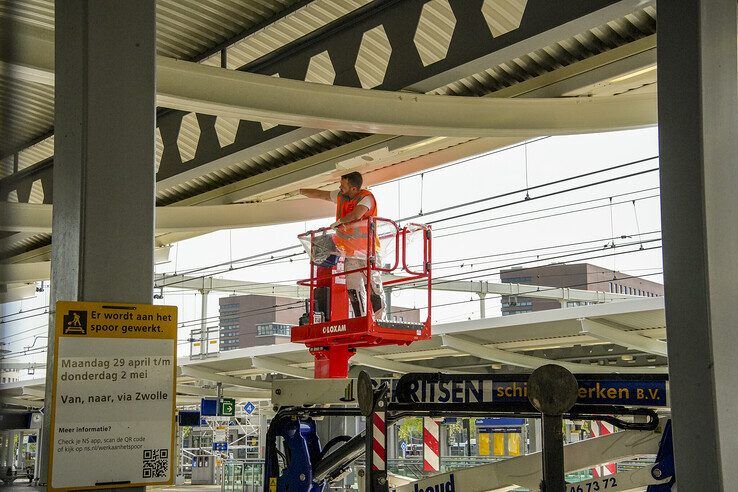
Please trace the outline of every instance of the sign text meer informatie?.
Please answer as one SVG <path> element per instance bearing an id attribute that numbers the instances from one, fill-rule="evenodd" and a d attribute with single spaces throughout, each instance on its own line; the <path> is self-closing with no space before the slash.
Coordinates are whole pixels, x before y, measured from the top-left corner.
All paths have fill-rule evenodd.
<path id="1" fill-rule="evenodd" d="M 49 486 L 50 490 L 106 488 L 171 484 L 174 447 L 177 307 L 134 304 L 59 301 L 56 308 L 56 332 L 51 417 Z"/>

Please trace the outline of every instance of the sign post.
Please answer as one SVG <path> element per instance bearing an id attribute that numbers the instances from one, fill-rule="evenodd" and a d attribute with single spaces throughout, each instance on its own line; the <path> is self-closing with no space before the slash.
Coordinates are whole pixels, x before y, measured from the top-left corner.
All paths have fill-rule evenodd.
<path id="1" fill-rule="evenodd" d="M 169 306 L 58 301 L 56 309 L 56 333 L 53 372 L 50 439 L 49 490 L 108 488 L 171 484 L 175 433 L 177 308 Z"/>

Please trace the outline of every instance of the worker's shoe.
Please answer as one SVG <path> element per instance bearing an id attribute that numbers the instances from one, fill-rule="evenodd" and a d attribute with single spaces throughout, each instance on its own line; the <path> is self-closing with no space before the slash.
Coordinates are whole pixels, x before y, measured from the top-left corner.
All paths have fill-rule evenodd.
<path id="1" fill-rule="evenodd" d="M 372 307 L 374 314 L 375 319 L 379 320 L 380 319 L 384 319 L 385 309 L 383 296 L 375 293 L 372 293 L 370 297 Z"/>
<path id="2" fill-rule="evenodd" d="M 363 304 L 362 300 L 355 289 L 348 289 L 348 296 L 350 300 L 353 313 L 354 317 L 359 317 L 364 316 L 365 311 L 363 308 Z"/>

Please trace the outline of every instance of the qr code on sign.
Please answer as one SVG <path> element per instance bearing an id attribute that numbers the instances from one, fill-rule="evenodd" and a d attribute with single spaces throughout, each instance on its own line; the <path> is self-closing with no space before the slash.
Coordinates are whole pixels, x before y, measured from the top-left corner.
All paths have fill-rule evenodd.
<path id="1" fill-rule="evenodd" d="M 169 465 L 169 450 L 165 448 L 160 449 L 148 449 L 143 451 L 143 463 L 142 472 L 143 478 L 166 478 Z"/>

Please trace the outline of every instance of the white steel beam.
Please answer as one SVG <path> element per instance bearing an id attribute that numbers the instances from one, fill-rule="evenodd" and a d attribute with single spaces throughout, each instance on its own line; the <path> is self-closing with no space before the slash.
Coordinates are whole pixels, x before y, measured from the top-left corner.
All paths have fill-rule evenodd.
<path id="1" fill-rule="evenodd" d="M 325 85 L 230 70 L 166 58 L 157 57 L 157 105 L 185 111 L 257 121 L 265 121 L 294 126 L 371 133 L 402 135 L 473 137 L 561 135 L 619 130 L 650 126 L 656 123 L 656 94 L 591 97 L 535 99 L 477 98 L 401 93 Z"/>
<path id="2" fill-rule="evenodd" d="M 490 294 L 570 301 L 599 303 L 620 300 L 642 298 L 638 296 L 599 291 L 553 287 L 548 286 L 506 283 L 500 283 L 484 281 L 445 281 L 433 286 L 433 290 L 483 294 Z M 406 284 L 415 288 L 425 288 L 426 284 L 422 282 L 415 282 Z M 389 279 L 397 279 L 402 277 L 392 275 L 385 278 Z"/>
<path id="3" fill-rule="evenodd" d="M 335 205 L 325 201 L 300 199 L 299 201 L 287 200 L 274 202 L 200 206 L 196 207 L 156 207 L 156 234 L 163 234 L 199 232 L 203 233 L 215 230 L 262 226 L 325 218 L 335 213 Z M 0 210 L 0 231 L 29 233 L 38 234 L 51 232 L 52 204 L 6 203 Z"/>
<path id="4" fill-rule="evenodd" d="M 642 297 L 607 292 L 520 284 L 499 283 L 480 281 L 453 281 L 433 286 L 433 290 L 482 294 L 515 295 L 525 297 L 597 303 L 628 299 L 637 299 Z M 154 288 L 163 287 L 176 289 L 193 290 L 207 289 L 215 291 L 260 294 L 270 294 L 297 299 L 305 299 L 309 294 L 307 288 L 300 286 L 222 279 L 210 277 L 189 277 L 185 275 L 170 276 L 156 275 Z M 0 277 L 9 282 L 31 282 L 49 279 L 50 262 L 0 265 Z M 426 288 L 424 283 L 407 284 L 413 288 Z M 385 281 L 400 278 L 392 275 L 385 275 Z"/>
<path id="5" fill-rule="evenodd" d="M 268 372 L 272 372 L 286 375 L 302 379 L 310 379 L 313 377 L 313 373 L 308 370 L 290 366 L 282 363 L 272 358 L 260 356 L 258 357 L 251 357 L 252 365 L 256 368 L 264 370 Z"/>
<path id="6" fill-rule="evenodd" d="M 268 399 L 270 396 L 270 391 L 264 390 L 244 390 L 232 388 L 225 388 L 223 391 L 223 396 L 227 397 L 251 399 Z M 183 384 L 177 384 L 176 389 L 177 393 L 185 395 L 207 397 L 217 397 L 217 390 L 211 389 L 207 389 L 196 386 Z"/>
<path id="7" fill-rule="evenodd" d="M 180 365 L 181 375 L 191 377 L 200 380 L 204 380 L 218 382 L 225 384 L 242 388 L 257 389 L 271 389 L 271 383 L 264 381 L 249 380 L 227 375 L 217 373 L 206 369 L 198 368 L 188 365 Z"/>
<path id="8" fill-rule="evenodd" d="M 31 388 L 27 387 L 23 387 L 22 392 L 24 396 L 30 396 L 36 398 L 44 399 L 45 397 L 45 391 L 42 389 Z"/>
<path id="9" fill-rule="evenodd" d="M 20 301 L 20 300 L 34 298 L 36 295 L 36 286 L 32 284 L 31 285 L 19 284 L 7 284 L 3 286 L 0 283 L 0 303 L 4 303 Z"/>
<path id="10" fill-rule="evenodd" d="M 40 408 L 44 407 L 44 401 L 42 400 L 37 401 L 31 400 L 27 400 L 22 398 L 8 397 L 0 396 L 0 403 L 11 405 L 24 407 L 31 408 Z"/>
<path id="11" fill-rule="evenodd" d="M 0 264 L 0 279 L 2 279 L 2 283 L 30 283 L 38 281 L 47 280 L 50 278 L 50 261 L 43 262 L 5 264 Z"/>
<path id="12" fill-rule="evenodd" d="M 164 275 L 160 274 L 155 276 L 155 288 L 163 287 L 173 289 L 196 290 L 205 290 L 225 292 L 238 292 L 244 294 L 250 294 L 273 295 L 296 299 L 305 299 L 310 294 L 306 286 L 290 285 L 223 279 L 211 277 L 198 277 L 182 275 Z"/>
<path id="13" fill-rule="evenodd" d="M 273 405 L 278 406 L 328 405 L 332 404 L 339 405 L 354 405 L 358 403 L 357 396 L 356 379 L 348 378 L 346 379 L 314 379 L 304 380 L 284 379 L 274 381 L 271 400 Z"/>
<path id="14" fill-rule="evenodd" d="M 581 326 L 581 330 L 580 334 L 585 334 L 606 342 L 647 353 L 663 356 L 667 357 L 667 343 L 635 333 L 627 332 L 590 319 L 584 318 L 580 320 Z"/>
<path id="15" fill-rule="evenodd" d="M 453 473 L 455 489 L 466 492 L 483 492 L 516 486 L 532 490 L 539 490 L 542 470 L 541 452 L 530 454 L 475 467 L 455 470 L 445 473 L 434 475 L 409 484 L 397 486 L 396 492 L 408 492 L 427 489 L 434 490 L 433 485 L 450 481 L 450 474 Z M 655 455 L 658 450 L 661 434 L 655 431 L 623 431 L 596 438 L 569 444 L 564 447 L 564 462 L 566 472 L 584 469 L 600 464 L 634 457 Z"/>
<path id="16" fill-rule="evenodd" d="M 357 350 L 356 354 L 349 360 L 352 365 L 361 365 L 394 373 L 402 374 L 416 372 L 442 372 L 452 374 L 460 374 L 463 372 L 444 368 L 442 369 L 436 369 L 415 364 L 394 361 L 370 355 L 362 350 Z"/>
<path id="17" fill-rule="evenodd" d="M 13 79 L 48 85 L 54 85 L 55 80 L 54 67 L 55 50 L 54 45 L 54 31 L 33 26 L 26 23 L 14 22 L 6 18 L 3 22 L 3 28 L 11 33 L 12 41 L 0 45 L 0 73 L 8 74 Z"/>
<path id="18" fill-rule="evenodd" d="M 486 360 L 526 368 L 535 369 L 546 364 L 556 364 L 564 367 L 573 373 L 602 373 L 606 374 L 617 373 L 667 373 L 667 367 L 625 367 L 590 365 L 560 361 L 525 355 L 471 342 L 445 334 L 441 336 L 443 346 L 467 354 Z"/>

